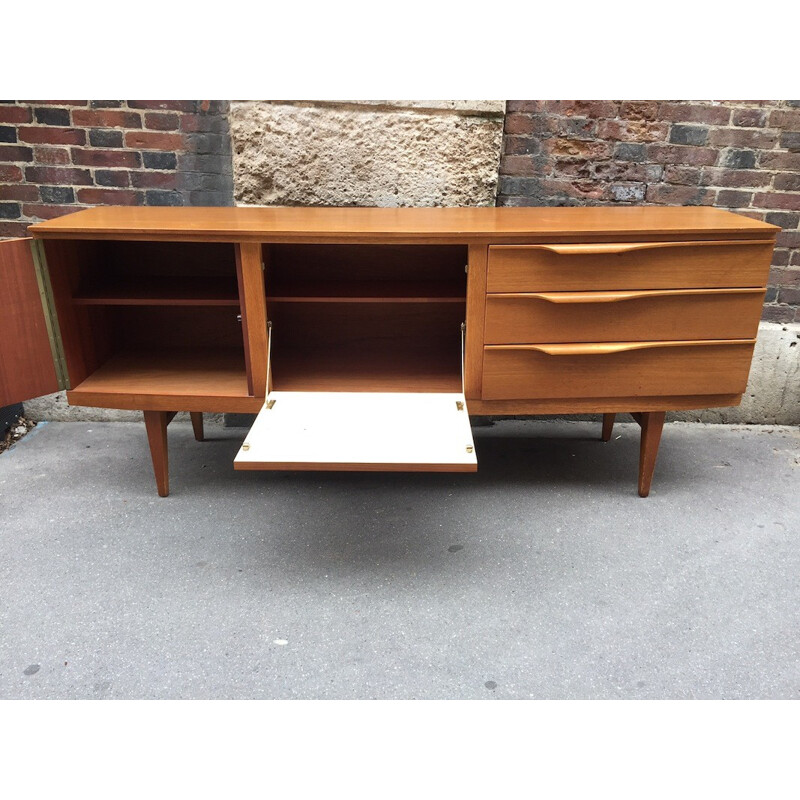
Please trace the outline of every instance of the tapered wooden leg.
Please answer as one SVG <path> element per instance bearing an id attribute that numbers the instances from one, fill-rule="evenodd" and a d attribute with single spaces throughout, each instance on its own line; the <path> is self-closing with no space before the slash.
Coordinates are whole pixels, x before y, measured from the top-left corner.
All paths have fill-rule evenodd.
<path id="1" fill-rule="evenodd" d="M 610 413 L 608 414 L 603 414 L 602 431 L 602 441 L 607 442 L 609 441 L 612 435 L 616 414 L 614 413 Z"/>
<path id="2" fill-rule="evenodd" d="M 649 493 L 665 417 L 665 412 L 642 412 L 639 420 L 641 427 L 638 489 L 640 497 L 647 497 Z"/>
<path id="3" fill-rule="evenodd" d="M 190 412 L 191 420 L 195 438 L 199 442 L 204 441 L 204 436 L 203 417 L 202 412 Z"/>
<path id="4" fill-rule="evenodd" d="M 169 412 L 157 411 L 144 411 L 144 418 L 155 476 L 158 493 L 160 497 L 167 497 L 169 492 L 168 455 L 167 432 L 167 426 L 171 416 Z"/>

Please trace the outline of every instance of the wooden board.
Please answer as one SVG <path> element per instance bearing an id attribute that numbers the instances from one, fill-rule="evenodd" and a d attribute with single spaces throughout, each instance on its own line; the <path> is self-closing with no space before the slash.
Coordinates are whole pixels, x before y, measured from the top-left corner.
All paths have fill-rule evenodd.
<path id="1" fill-rule="evenodd" d="M 485 344 L 593 342 L 695 339 L 734 339 L 755 338 L 764 295 L 763 288 L 750 289 L 717 289 L 525 294 L 493 294 L 488 296 L 485 321 Z"/>
<path id="2" fill-rule="evenodd" d="M 151 409 L 155 410 L 222 411 L 255 410 L 259 404 L 237 402 L 249 399 L 246 374 L 242 350 L 238 348 L 174 348 L 148 351 L 123 351 L 114 356 L 67 394 L 70 404 L 117 408 Z"/>
<path id="3" fill-rule="evenodd" d="M 32 235 L 42 238 L 85 238 L 214 241 L 328 242 L 341 241 L 381 243 L 419 242 L 530 241 L 546 240 L 571 241 L 603 241 L 651 239 L 775 237 L 780 228 L 746 217 L 710 207 L 537 208 L 329 208 L 283 207 L 185 208 L 99 206 L 30 226 Z"/>
<path id="4" fill-rule="evenodd" d="M 291 469 L 296 470 L 454 471 L 473 472 L 478 469 L 466 404 L 462 394 L 376 393 L 276 392 L 270 394 L 234 461 L 234 467 L 239 470 Z"/>
<path id="5" fill-rule="evenodd" d="M 487 346 L 484 359 L 483 400 L 650 396 L 657 395 L 724 395 L 741 394 L 745 390 L 755 340 L 712 341 L 638 342 L 598 344 L 564 344 Z"/>
<path id="6" fill-rule="evenodd" d="M 36 277 L 29 239 L 17 239 L 0 242 L 0 345 L 0 407 L 57 391 L 59 387 L 39 288 Z"/>
<path id="7" fill-rule="evenodd" d="M 489 248 L 487 288 L 489 292 L 532 292 L 549 291 L 678 289 L 689 288 L 762 287 L 766 284 L 774 243 L 770 240 L 751 242 L 679 242 L 598 244 L 594 245 L 553 245 L 493 246 Z"/>

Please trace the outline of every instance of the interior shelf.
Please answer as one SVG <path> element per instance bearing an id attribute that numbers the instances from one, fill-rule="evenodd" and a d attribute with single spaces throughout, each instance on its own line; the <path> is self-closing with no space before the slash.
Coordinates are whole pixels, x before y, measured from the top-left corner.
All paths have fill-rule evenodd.
<path id="1" fill-rule="evenodd" d="M 268 299 L 271 302 L 297 302 L 396 303 L 400 302 L 417 303 L 465 303 L 464 286 L 453 281 L 343 281 L 287 282 L 277 283 L 270 288 Z"/>
<path id="2" fill-rule="evenodd" d="M 235 282 L 224 278 L 193 278 L 159 277 L 148 276 L 140 278 L 120 278 L 101 282 L 95 285 L 82 285 L 73 298 L 74 303 L 80 305 L 128 305 L 239 306 L 238 288 Z"/>
<path id="3" fill-rule="evenodd" d="M 272 389 L 284 391 L 375 392 L 462 392 L 461 372 L 457 354 L 446 352 L 413 353 L 391 352 L 381 355 L 351 351 L 340 353 L 315 352 L 311 353 L 293 352 L 274 362 L 272 372 Z"/>
<path id="4" fill-rule="evenodd" d="M 160 350 L 123 350 L 114 355 L 71 391 L 74 397 L 82 394 L 115 394 L 196 396 L 248 397 L 248 388 L 244 356 L 241 348 L 169 348 Z"/>

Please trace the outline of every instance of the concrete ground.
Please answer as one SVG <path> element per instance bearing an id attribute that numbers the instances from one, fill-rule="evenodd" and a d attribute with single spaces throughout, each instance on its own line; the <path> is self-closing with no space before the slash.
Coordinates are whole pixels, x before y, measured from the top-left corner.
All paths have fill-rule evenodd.
<path id="1" fill-rule="evenodd" d="M 0 459 L 0 698 L 800 698 L 800 434 L 796 429 L 672 424 L 665 431 L 650 499 L 635 495 L 639 428 L 619 424 L 610 444 L 599 443 L 599 423 L 509 422 L 475 428 L 478 474 L 236 473 L 230 465 L 245 431 L 208 427 L 209 442 L 196 443 L 187 424 L 170 426 L 172 496 L 156 497 L 143 426 L 123 423 L 49 423 L 40 426 Z"/>

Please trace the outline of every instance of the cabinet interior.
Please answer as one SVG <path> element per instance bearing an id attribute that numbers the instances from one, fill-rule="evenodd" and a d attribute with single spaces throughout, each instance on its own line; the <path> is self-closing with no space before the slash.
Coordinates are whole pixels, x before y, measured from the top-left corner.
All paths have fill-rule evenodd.
<path id="1" fill-rule="evenodd" d="M 467 248 L 463 246 L 401 245 L 286 245 L 265 246 L 265 285 L 269 319 L 272 324 L 271 370 L 273 390 L 289 391 L 442 392 L 462 391 L 461 324 L 465 321 Z"/>
<path id="2" fill-rule="evenodd" d="M 151 393 L 183 393 L 190 385 L 196 389 L 198 370 L 207 370 L 207 392 L 247 394 L 247 381 L 234 248 L 233 244 L 96 241 L 47 241 L 46 250 L 69 375 L 73 390 L 91 376 L 94 391 L 129 391 L 132 380 L 144 370 L 151 370 Z"/>

